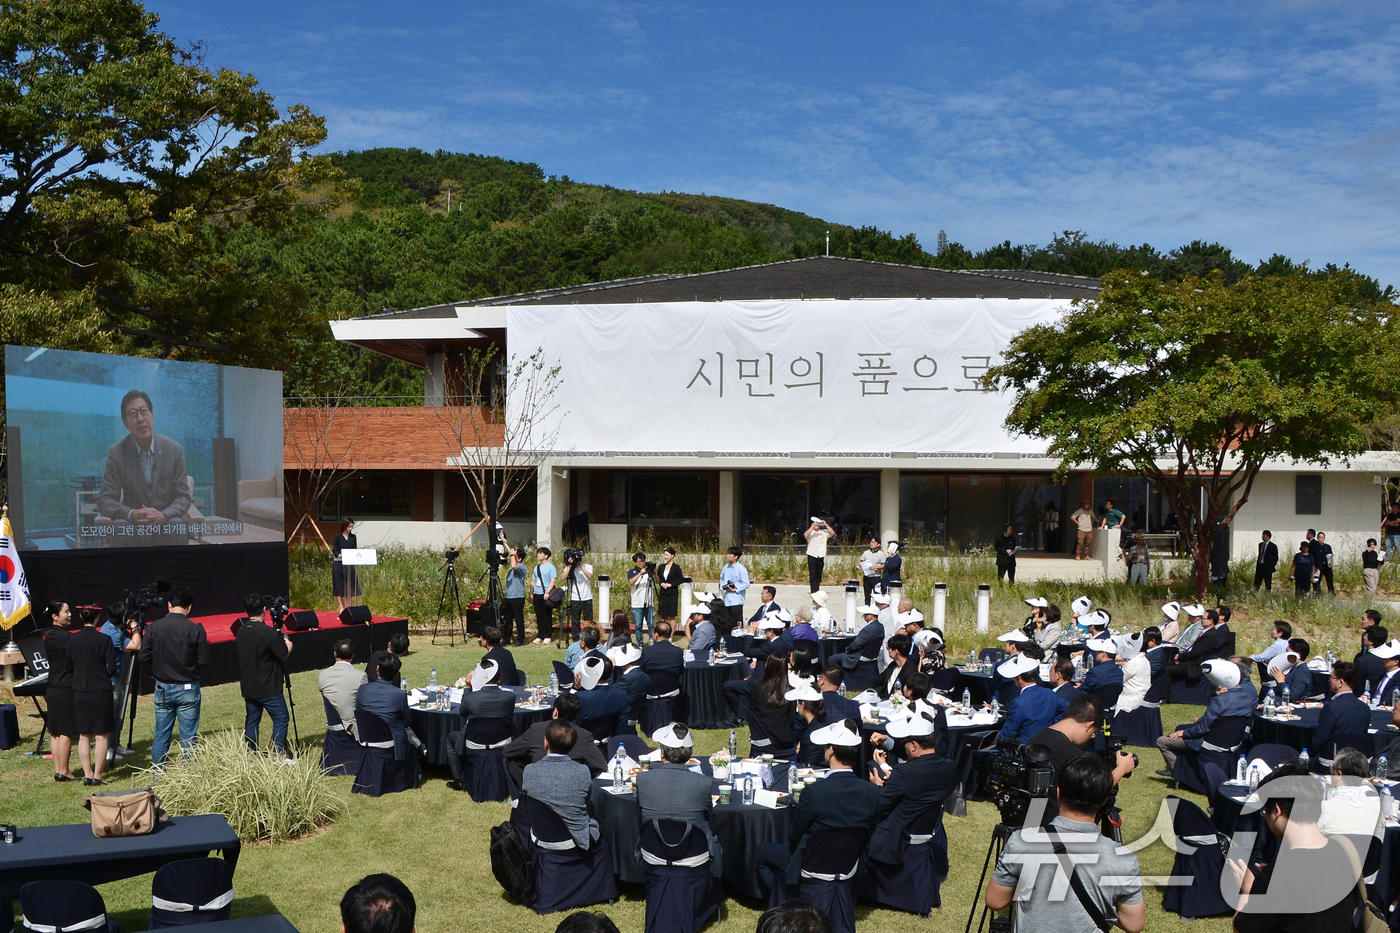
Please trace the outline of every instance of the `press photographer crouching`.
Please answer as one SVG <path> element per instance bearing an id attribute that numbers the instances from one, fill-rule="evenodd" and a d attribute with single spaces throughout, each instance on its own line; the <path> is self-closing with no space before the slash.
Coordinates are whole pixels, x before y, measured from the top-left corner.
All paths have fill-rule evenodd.
<path id="1" fill-rule="evenodd" d="M 1016 930 L 1053 930 L 1070 933 L 1109 929 L 1115 923 L 1128 933 L 1144 930 L 1146 914 L 1136 856 L 1100 833 L 1095 822 L 1114 790 L 1118 775 L 1097 755 L 1080 752 L 1057 769 L 1055 799 L 1059 813 L 1043 828 L 1023 828 L 1010 835 L 985 894 L 985 906 L 996 911 L 1016 906 Z M 1067 874 L 1070 891 L 1062 891 Z M 1042 870 L 1045 865 L 1057 866 L 1051 871 Z"/>
<path id="2" fill-rule="evenodd" d="M 265 709 L 273 724 L 273 747 L 278 754 L 286 755 L 286 740 L 290 717 L 283 691 L 285 673 L 283 664 L 292 650 L 291 640 L 283 633 L 266 624 L 266 611 L 263 596 L 251 593 L 245 600 L 244 607 L 248 617 L 237 633 L 236 640 L 239 663 L 241 693 L 245 701 L 245 739 L 250 749 L 257 750 L 261 717 Z"/>

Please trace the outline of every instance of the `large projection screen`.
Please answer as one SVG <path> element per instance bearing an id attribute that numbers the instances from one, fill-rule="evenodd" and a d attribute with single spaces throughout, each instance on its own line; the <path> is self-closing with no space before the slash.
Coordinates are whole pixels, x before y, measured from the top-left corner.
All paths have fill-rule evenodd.
<path id="1" fill-rule="evenodd" d="M 20 550 L 59 551 L 284 543 L 282 407 L 282 373 L 236 367 L 16 346 L 5 346 L 5 384 L 11 516 Z"/>

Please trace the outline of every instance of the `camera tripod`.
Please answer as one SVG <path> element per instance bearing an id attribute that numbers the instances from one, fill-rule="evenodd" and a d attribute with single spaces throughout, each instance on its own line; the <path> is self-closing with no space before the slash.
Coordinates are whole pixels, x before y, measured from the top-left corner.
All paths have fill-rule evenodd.
<path id="1" fill-rule="evenodd" d="M 443 567 L 443 577 L 439 603 L 435 620 L 431 643 L 435 645 L 439 634 L 439 627 L 445 606 L 453 613 L 448 625 L 449 647 L 455 646 L 455 636 L 458 626 L 460 626 L 464 642 L 468 641 L 466 628 L 465 613 L 460 594 L 454 556 L 448 556 Z"/>
<path id="2" fill-rule="evenodd" d="M 299 751 L 301 746 L 295 711 L 295 703 L 290 674 L 284 661 L 282 665 L 284 688 L 288 705 L 292 730 L 293 740 L 292 747 Z M 280 626 L 277 634 L 282 635 Z"/>
<path id="3" fill-rule="evenodd" d="M 989 916 L 992 912 L 991 908 L 986 906 L 982 896 L 989 871 L 995 866 L 1011 834 L 1015 828 L 999 822 L 994 829 L 970 911 L 965 933 L 971 933 L 974 919 L 977 919 L 977 932 L 981 933 L 988 922 Z M 996 931 L 1000 929 L 1001 924 L 997 918 L 991 918 L 991 930 Z M 979 903 L 982 907 L 979 919 L 978 909 Z"/>

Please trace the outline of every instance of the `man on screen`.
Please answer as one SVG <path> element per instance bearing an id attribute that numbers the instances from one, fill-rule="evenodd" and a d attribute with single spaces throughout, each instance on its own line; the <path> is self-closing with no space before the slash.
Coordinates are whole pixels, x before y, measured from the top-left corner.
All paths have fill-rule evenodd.
<path id="1" fill-rule="evenodd" d="M 149 396 L 139 389 L 130 391 L 123 397 L 120 408 L 122 421 L 130 434 L 109 448 L 98 505 L 100 513 L 112 519 L 123 519 L 136 524 L 157 524 L 178 520 L 187 513 L 191 505 L 191 495 L 186 482 L 187 470 L 181 446 L 173 440 L 155 432 L 153 406 Z"/>

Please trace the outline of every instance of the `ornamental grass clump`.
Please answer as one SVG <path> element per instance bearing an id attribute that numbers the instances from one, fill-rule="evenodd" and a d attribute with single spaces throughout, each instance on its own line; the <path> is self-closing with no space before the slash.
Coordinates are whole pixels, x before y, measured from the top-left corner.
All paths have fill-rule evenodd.
<path id="1" fill-rule="evenodd" d="M 240 732 L 228 730 L 201 736 L 192 754 L 183 758 L 172 757 L 163 769 L 144 772 L 165 808 L 172 816 L 216 813 L 224 816 L 242 841 L 284 842 L 310 833 L 342 816 L 349 803 L 320 768 L 317 749 L 309 749 L 298 759 L 285 759 L 269 752 L 249 751 Z"/>

